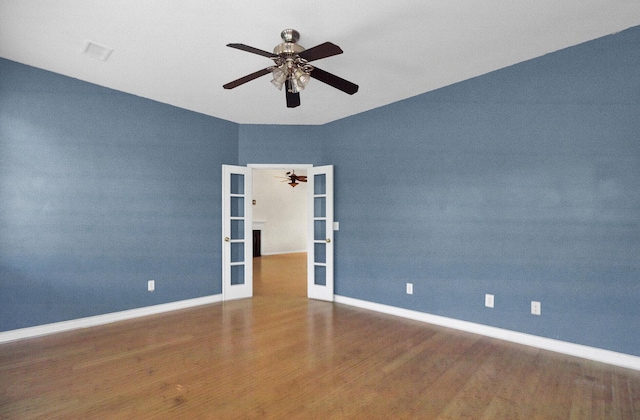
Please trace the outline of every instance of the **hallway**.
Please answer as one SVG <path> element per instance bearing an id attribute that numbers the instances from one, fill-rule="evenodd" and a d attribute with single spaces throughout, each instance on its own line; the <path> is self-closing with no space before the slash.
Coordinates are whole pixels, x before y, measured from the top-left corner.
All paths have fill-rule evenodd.
<path id="1" fill-rule="evenodd" d="M 253 258 L 253 274 L 254 296 L 277 296 L 300 297 L 306 297 L 307 293 L 306 289 L 307 267 L 307 253 L 291 253 L 285 254 L 269 255 Z"/>

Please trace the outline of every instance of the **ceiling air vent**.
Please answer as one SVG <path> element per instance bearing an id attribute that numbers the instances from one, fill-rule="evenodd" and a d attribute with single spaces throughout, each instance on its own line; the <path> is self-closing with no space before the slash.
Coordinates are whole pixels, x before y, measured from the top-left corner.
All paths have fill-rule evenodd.
<path id="1" fill-rule="evenodd" d="M 113 49 L 90 41 L 86 41 L 85 47 L 83 53 L 91 57 L 105 61 L 109 58 L 110 55 L 113 51 Z"/>

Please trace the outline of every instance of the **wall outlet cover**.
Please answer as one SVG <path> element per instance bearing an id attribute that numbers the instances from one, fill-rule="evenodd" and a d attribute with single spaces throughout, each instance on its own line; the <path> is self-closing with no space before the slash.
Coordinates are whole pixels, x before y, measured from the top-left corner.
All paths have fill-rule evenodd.
<path id="1" fill-rule="evenodd" d="M 531 314 L 536 315 L 541 315 L 541 302 L 537 301 L 532 301 L 531 304 Z"/>

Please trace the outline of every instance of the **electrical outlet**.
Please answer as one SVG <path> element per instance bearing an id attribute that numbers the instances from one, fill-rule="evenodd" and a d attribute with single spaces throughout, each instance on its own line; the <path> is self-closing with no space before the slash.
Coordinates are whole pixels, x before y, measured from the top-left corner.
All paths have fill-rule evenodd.
<path id="1" fill-rule="evenodd" d="M 485 306 L 489 308 L 494 308 L 494 295 L 492 294 L 485 294 Z"/>
<path id="2" fill-rule="evenodd" d="M 532 301 L 531 304 L 531 314 L 536 315 L 541 315 L 541 302 L 537 301 Z"/>
<path id="3" fill-rule="evenodd" d="M 406 283 L 406 294 L 412 295 L 413 293 L 413 284 L 411 283 Z"/>
<path id="4" fill-rule="evenodd" d="M 149 280 L 148 283 L 148 290 L 149 292 L 153 292 L 155 289 L 155 280 Z"/>

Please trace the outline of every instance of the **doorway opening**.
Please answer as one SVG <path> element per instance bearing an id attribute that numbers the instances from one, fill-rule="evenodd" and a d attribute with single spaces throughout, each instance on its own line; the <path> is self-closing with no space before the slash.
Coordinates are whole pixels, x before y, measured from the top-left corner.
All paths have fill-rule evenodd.
<path id="1" fill-rule="evenodd" d="M 251 244 L 253 227 L 252 182 L 254 166 L 222 165 L 222 295 L 224 300 L 249 298 L 253 296 L 253 248 Z M 307 192 L 306 196 L 307 242 L 306 248 L 307 258 L 307 298 L 333 302 L 334 296 L 334 232 L 338 225 L 334 221 L 334 167 L 330 165 L 317 166 L 307 165 L 295 167 L 291 165 L 280 165 L 277 169 L 307 169 Z M 274 165 L 261 165 L 269 167 Z"/>
<path id="2" fill-rule="evenodd" d="M 306 175 L 308 165 L 247 165 L 253 169 L 253 212 L 254 244 L 253 275 L 254 296 L 273 296 L 306 297 L 307 293 L 307 184 L 298 180 L 293 186 L 287 172 L 294 173 L 303 180 Z"/>

